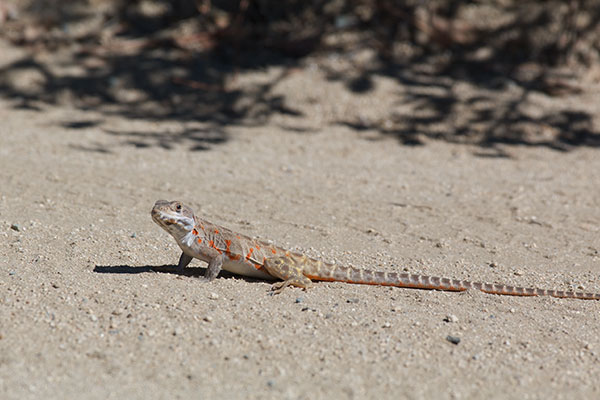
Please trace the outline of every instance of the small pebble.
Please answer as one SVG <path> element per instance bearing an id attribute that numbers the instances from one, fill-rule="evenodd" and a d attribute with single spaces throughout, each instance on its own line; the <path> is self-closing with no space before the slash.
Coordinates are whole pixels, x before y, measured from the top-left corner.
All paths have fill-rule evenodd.
<path id="1" fill-rule="evenodd" d="M 458 322 L 458 318 L 454 315 L 453 314 L 449 314 L 444 318 L 444 322 L 446 322 L 453 323 Z"/>
<path id="2" fill-rule="evenodd" d="M 19 224 L 12 224 L 11 227 L 12 230 L 19 231 L 21 230 L 21 228 Z"/>
<path id="3" fill-rule="evenodd" d="M 303 302 L 303 298 L 301 297 L 299 297 L 295 299 L 295 303 L 301 303 Z"/>
<path id="4" fill-rule="evenodd" d="M 16 274 L 16 272 L 14 271 L 9 271 L 9 275 L 12 276 Z"/>
<path id="5" fill-rule="evenodd" d="M 446 338 L 446 340 L 455 345 L 459 344 L 461 340 L 460 337 L 459 337 L 448 335 Z"/>
<path id="6" fill-rule="evenodd" d="M 348 303 L 355 304 L 359 302 L 359 299 L 357 298 L 350 298 L 352 299 L 347 299 L 346 302 Z"/>
<path id="7" fill-rule="evenodd" d="M 132 233 L 131 233 L 130 237 L 132 238 L 136 238 L 137 236 L 138 235 L 134 232 Z"/>
<path id="8" fill-rule="evenodd" d="M 209 299 L 214 300 L 220 299 L 219 298 L 219 297 L 217 293 L 211 292 L 209 296 Z"/>

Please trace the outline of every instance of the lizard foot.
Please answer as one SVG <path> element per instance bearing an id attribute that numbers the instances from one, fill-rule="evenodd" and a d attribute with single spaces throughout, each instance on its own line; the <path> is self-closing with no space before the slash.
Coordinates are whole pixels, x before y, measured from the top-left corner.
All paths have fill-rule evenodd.
<path id="1" fill-rule="evenodd" d="M 277 282 L 272 285 L 271 289 L 273 294 L 278 294 L 282 292 L 286 287 L 291 286 L 289 285 L 299 287 L 305 290 L 312 286 L 312 282 L 306 277 L 303 276 L 301 277 L 307 279 L 305 280 L 297 281 L 292 278 L 285 281 Z"/>
<path id="2" fill-rule="evenodd" d="M 265 259 L 264 266 L 268 273 L 283 280 L 283 282 L 277 282 L 272 287 L 273 293 L 277 294 L 290 285 L 306 289 L 313 285 L 312 284 L 311 280 L 302 273 L 301 267 L 288 257 L 273 257 Z"/>

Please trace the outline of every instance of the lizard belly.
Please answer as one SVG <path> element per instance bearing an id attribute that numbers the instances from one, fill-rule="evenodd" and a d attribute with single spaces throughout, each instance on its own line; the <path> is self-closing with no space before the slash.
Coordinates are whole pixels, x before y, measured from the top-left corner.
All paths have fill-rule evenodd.
<path id="1" fill-rule="evenodd" d="M 263 269 L 257 269 L 254 265 L 250 263 L 245 261 L 235 260 L 225 260 L 223 264 L 223 269 L 229 272 L 245 276 L 263 279 L 267 279 L 272 280 L 277 279 L 269 274 Z"/>

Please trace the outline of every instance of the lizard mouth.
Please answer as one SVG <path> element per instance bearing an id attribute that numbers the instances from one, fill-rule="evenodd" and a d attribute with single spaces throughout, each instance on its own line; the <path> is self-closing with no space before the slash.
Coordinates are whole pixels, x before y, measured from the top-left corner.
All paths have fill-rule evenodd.
<path id="1" fill-rule="evenodd" d="M 158 210 L 153 209 L 151 215 L 153 220 L 158 224 L 162 226 L 169 226 L 174 225 L 177 223 L 174 219 L 166 217 L 163 213 Z"/>

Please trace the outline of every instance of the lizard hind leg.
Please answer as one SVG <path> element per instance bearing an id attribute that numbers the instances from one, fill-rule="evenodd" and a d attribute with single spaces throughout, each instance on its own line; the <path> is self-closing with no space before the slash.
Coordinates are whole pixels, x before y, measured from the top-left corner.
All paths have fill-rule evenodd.
<path id="1" fill-rule="evenodd" d="M 306 289 L 312 286 L 312 281 L 303 274 L 300 266 L 298 266 L 296 262 L 288 257 L 273 257 L 265 259 L 264 266 L 268 273 L 283 280 L 283 282 L 277 282 L 271 286 L 275 294 L 279 293 L 288 286 L 294 286 Z"/>

